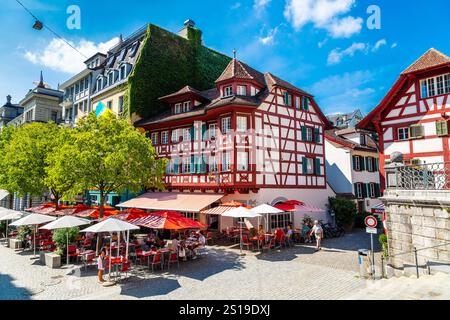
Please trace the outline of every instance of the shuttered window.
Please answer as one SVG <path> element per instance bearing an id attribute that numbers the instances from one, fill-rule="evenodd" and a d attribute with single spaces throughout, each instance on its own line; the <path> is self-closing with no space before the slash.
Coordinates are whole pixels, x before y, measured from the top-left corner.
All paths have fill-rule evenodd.
<path id="1" fill-rule="evenodd" d="M 437 135 L 440 136 L 444 136 L 448 135 L 448 121 L 438 121 L 440 122 L 436 122 L 436 127 Z"/>
<path id="2" fill-rule="evenodd" d="M 285 91 L 283 96 L 284 102 L 285 105 L 287 106 L 291 106 L 292 102 L 292 96 L 286 91 Z"/>
<path id="3" fill-rule="evenodd" d="M 419 138 L 423 138 L 424 136 L 424 127 L 420 125 L 412 125 L 414 126 L 410 126 L 410 138 L 415 139 Z"/>
<path id="4" fill-rule="evenodd" d="M 321 176 L 322 174 L 321 166 L 321 162 L 320 159 L 316 158 L 315 161 L 315 173 L 317 176 Z"/>
<path id="5" fill-rule="evenodd" d="M 302 99 L 302 110 L 309 111 L 309 98 L 305 96 L 303 96 Z"/>
<path id="6" fill-rule="evenodd" d="M 314 131 L 314 139 L 316 143 L 320 143 L 321 141 L 320 129 L 319 128 L 315 128 Z"/>

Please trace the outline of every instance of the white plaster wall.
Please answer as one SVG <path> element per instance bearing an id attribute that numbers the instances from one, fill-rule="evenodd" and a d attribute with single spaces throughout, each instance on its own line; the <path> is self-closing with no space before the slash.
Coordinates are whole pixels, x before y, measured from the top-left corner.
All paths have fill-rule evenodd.
<path id="1" fill-rule="evenodd" d="M 400 152 L 404 154 L 410 154 L 410 150 L 409 141 L 404 141 L 406 142 L 401 142 L 385 143 L 385 155 L 390 155 L 395 152 Z"/>
<path id="2" fill-rule="evenodd" d="M 334 145 L 326 140 L 325 143 L 326 159 L 327 175 L 327 179 L 330 184 L 336 192 L 341 193 L 350 193 L 353 191 L 352 184 L 352 167 L 351 154 L 347 149 L 343 148 L 339 148 Z"/>
<path id="3" fill-rule="evenodd" d="M 436 139 L 431 139 L 417 140 L 413 141 L 413 144 L 414 152 L 417 153 L 435 152 L 439 152 L 443 151 L 443 143 L 441 138 L 434 138 Z"/>

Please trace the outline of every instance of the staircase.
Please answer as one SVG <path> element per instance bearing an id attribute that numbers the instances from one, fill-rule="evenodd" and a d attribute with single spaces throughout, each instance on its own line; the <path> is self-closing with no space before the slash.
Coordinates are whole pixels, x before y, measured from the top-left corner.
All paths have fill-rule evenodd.
<path id="1" fill-rule="evenodd" d="M 377 281 L 368 280 L 366 288 L 360 290 L 345 299 L 350 300 L 450 300 L 450 274 L 442 273 L 438 273 L 434 275 L 422 275 L 419 279 L 415 276 L 376 280 Z"/>

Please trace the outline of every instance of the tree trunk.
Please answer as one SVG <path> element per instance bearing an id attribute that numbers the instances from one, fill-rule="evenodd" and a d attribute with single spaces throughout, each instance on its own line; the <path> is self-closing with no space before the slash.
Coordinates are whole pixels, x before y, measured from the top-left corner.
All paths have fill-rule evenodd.
<path id="1" fill-rule="evenodd" d="M 102 188 L 100 188 L 100 213 L 99 218 L 102 219 L 104 215 L 104 206 L 105 200 L 104 189 Z"/>
<path id="2" fill-rule="evenodd" d="M 53 190 L 51 190 L 52 195 L 53 195 L 55 207 L 56 210 L 59 210 L 59 203 L 60 197 L 59 193 L 58 193 Z"/>

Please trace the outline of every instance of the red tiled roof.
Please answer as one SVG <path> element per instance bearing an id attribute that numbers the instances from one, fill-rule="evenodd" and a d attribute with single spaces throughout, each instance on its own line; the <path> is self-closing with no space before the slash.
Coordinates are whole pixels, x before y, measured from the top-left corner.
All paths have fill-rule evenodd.
<path id="1" fill-rule="evenodd" d="M 450 63 L 450 57 L 449 57 L 436 49 L 432 48 L 423 55 L 404 71 L 401 74 L 405 74 L 414 72 L 427 69 L 438 66 Z"/>
<path id="2" fill-rule="evenodd" d="M 277 77 L 270 73 L 266 73 L 265 76 L 267 84 L 270 92 L 273 86 L 278 86 L 298 93 L 312 97 L 314 97 L 312 95 L 297 87 Z"/>
<path id="3" fill-rule="evenodd" d="M 223 72 L 215 82 L 219 82 L 228 80 L 233 79 L 239 79 L 254 80 L 261 84 L 261 85 L 265 85 L 264 76 L 262 73 L 241 62 L 234 58 L 228 65 Z"/>

